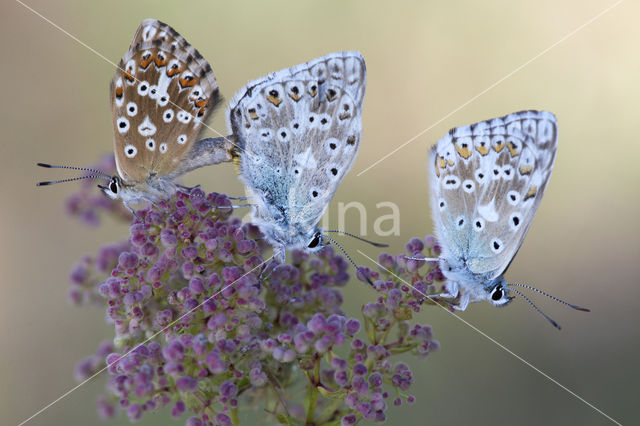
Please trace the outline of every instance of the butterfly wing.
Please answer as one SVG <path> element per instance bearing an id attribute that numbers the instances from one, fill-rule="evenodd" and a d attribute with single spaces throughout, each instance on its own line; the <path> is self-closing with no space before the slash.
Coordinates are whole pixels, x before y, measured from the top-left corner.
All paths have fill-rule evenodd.
<path id="1" fill-rule="evenodd" d="M 125 182 L 143 182 L 157 175 L 163 176 L 170 173 L 190 150 L 202 128 L 202 123 L 220 100 L 217 81 L 210 66 L 200 53 L 171 27 L 155 19 L 147 19 L 141 23 L 127 52 L 121 60 L 111 84 L 112 113 L 114 122 L 114 148 L 118 173 Z"/>
<path id="2" fill-rule="evenodd" d="M 238 139 L 241 178 L 257 199 L 257 206 L 254 212 L 256 222 L 278 227 L 282 231 L 296 236 L 308 234 L 318 223 L 339 184 L 350 168 L 358 151 L 361 137 L 361 112 L 366 82 L 365 60 L 356 51 L 331 54 L 297 66 L 277 72 L 249 84 L 239 92 L 231 103 L 228 113 L 229 128 Z"/>
<path id="3" fill-rule="evenodd" d="M 430 160 L 431 200 L 436 232 L 445 250 L 444 257 L 466 264 L 470 272 L 484 282 L 490 281 L 504 272 L 520 247 L 530 226 L 541 200 L 554 164 L 557 146 L 557 122 L 554 115 L 545 111 L 522 111 L 504 117 L 452 129 L 431 151 Z"/>

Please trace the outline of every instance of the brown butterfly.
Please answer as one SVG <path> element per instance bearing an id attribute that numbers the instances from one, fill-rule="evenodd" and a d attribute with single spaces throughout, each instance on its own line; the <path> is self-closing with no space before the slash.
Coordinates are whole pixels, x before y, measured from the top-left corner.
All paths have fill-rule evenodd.
<path id="1" fill-rule="evenodd" d="M 111 84 L 110 96 L 114 129 L 114 151 L 118 175 L 111 177 L 100 171 L 66 166 L 56 166 L 38 163 L 42 167 L 93 171 L 93 176 L 38 183 L 39 186 L 91 177 L 101 178 L 110 181 L 106 186 L 98 185 L 105 195 L 113 199 L 121 199 L 127 207 L 133 211 L 130 204 L 145 201 L 151 202 L 170 195 L 181 186 L 176 183 L 176 178 L 196 168 L 231 161 L 233 157 L 233 143 L 227 138 L 210 138 L 197 141 L 198 136 L 208 115 L 221 101 L 218 85 L 211 66 L 187 41 L 168 25 L 154 19 L 147 19 L 141 23 L 127 52 L 121 60 Z"/>

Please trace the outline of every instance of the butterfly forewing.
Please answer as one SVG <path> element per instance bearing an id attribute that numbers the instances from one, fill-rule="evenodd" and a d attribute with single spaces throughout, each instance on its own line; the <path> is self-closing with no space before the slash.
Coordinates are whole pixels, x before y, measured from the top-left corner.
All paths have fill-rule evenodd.
<path id="1" fill-rule="evenodd" d="M 492 279 L 503 273 L 522 243 L 539 205 L 553 167 L 557 145 L 557 123 L 553 114 L 543 111 L 523 111 L 503 117 L 453 129 L 431 151 L 430 162 L 432 189 L 432 204 L 436 232 L 446 250 L 445 256 L 456 261 L 464 262 L 471 272 L 488 280 Z"/>
<path id="2" fill-rule="evenodd" d="M 218 86 L 210 65 L 188 42 L 169 26 L 157 20 L 147 19 L 140 24 L 129 50 L 122 59 L 111 85 L 111 96 L 115 138 L 114 147 L 118 172 L 125 182 L 142 182 L 153 176 L 169 174 L 179 163 L 192 146 L 201 130 L 203 122 L 219 100 Z"/>
<path id="3" fill-rule="evenodd" d="M 228 117 L 230 127 L 237 136 L 241 150 L 240 174 L 245 183 L 259 199 L 255 214 L 259 220 L 293 234 L 307 233 L 316 226 L 342 179 L 351 167 L 359 147 L 361 136 L 361 113 L 366 81 L 364 62 L 360 54 L 349 52 L 332 54 L 298 66 L 275 73 L 250 84 L 240 92 L 231 104 Z"/>

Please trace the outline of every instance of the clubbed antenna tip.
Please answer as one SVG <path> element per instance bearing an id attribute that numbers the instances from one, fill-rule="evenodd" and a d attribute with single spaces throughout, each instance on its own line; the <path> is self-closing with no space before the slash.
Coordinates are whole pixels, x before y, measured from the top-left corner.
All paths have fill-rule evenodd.
<path id="1" fill-rule="evenodd" d="M 508 286 L 516 286 L 528 289 L 538 293 L 566 306 L 573 308 L 573 309 L 585 312 L 590 312 L 590 309 L 569 303 L 565 301 L 536 288 L 528 285 L 515 283 L 509 283 Z"/>
<path id="2" fill-rule="evenodd" d="M 514 292 L 519 295 L 526 301 L 541 315 L 550 322 L 553 326 L 559 330 L 561 330 L 561 326 L 558 323 L 543 312 L 526 296 L 521 292 L 513 288 L 508 289 Z"/>

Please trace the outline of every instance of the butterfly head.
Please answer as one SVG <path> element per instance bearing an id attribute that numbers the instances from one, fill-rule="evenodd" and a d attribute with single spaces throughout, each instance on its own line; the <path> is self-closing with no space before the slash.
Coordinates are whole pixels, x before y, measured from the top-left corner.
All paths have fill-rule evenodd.
<path id="1" fill-rule="evenodd" d="M 325 247 L 328 243 L 324 242 L 322 234 L 319 230 L 315 230 L 312 236 L 308 241 L 305 249 L 309 252 L 316 252 L 320 250 Z"/>
<path id="2" fill-rule="evenodd" d="M 487 293 L 487 300 L 495 306 L 505 306 L 511 302 L 514 298 L 514 296 L 509 296 L 509 288 L 505 285 L 504 279 L 500 278 L 498 282 L 492 286 L 491 286 L 486 289 Z"/>
<path id="3" fill-rule="evenodd" d="M 116 199 L 121 198 L 121 195 L 123 186 L 123 182 L 119 176 L 113 176 L 109 182 L 107 186 L 101 185 L 97 185 L 100 189 L 105 195 L 111 199 Z"/>
<path id="4" fill-rule="evenodd" d="M 147 197 L 154 199 L 159 198 L 162 194 L 169 193 L 170 187 L 173 191 L 174 186 L 167 186 L 170 182 L 165 182 L 160 180 L 156 180 L 151 182 L 135 182 L 129 183 L 117 175 L 113 175 L 110 179 L 107 185 L 97 185 L 104 195 L 113 200 L 120 199 L 128 208 L 130 203 L 138 203 L 148 199 Z M 167 184 L 164 186 L 161 184 Z"/>

